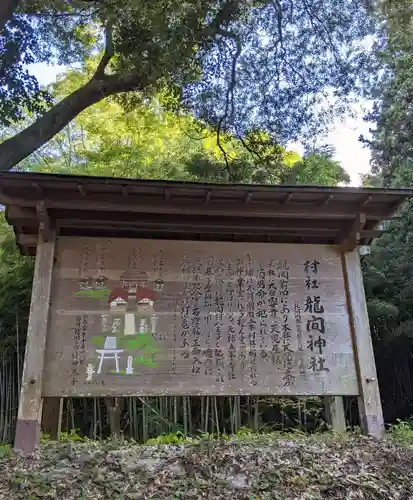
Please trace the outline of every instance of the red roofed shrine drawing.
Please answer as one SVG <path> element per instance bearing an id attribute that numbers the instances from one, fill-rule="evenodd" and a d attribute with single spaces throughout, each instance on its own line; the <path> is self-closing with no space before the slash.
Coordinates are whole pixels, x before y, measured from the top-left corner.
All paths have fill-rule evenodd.
<path id="1" fill-rule="evenodd" d="M 164 296 L 160 293 L 148 287 L 148 276 L 145 272 L 134 270 L 126 270 L 120 277 L 121 286 L 117 287 L 110 292 L 108 300 L 111 310 L 117 311 L 136 310 L 139 312 L 149 312 L 153 311 L 154 303 L 159 300 L 164 300 L 168 298 Z M 159 289 L 163 289 L 163 282 L 161 283 L 157 280 L 156 285 Z"/>

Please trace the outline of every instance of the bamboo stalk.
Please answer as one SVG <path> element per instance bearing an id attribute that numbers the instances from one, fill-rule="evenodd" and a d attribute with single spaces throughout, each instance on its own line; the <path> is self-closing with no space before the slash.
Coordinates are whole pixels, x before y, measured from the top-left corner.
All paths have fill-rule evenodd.
<path id="1" fill-rule="evenodd" d="M 226 399 L 225 397 L 219 397 L 218 401 L 219 401 L 220 420 L 221 424 L 221 432 L 223 433 L 227 433 L 227 422 L 225 417 Z"/>
<path id="2" fill-rule="evenodd" d="M 159 397 L 159 411 L 160 415 L 164 418 L 164 412 L 165 414 L 164 407 L 164 402 L 163 397 Z M 163 428 L 161 422 L 158 422 L 158 428 L 160 428 L 160 433 L 167 431 L 167 429 Z"/>
<path id="3" fill-rule="evenodd" d="M 177 402 L 177 397 L 175 396 L 174 395 L 173 402 L 173 420 L 175 428 L 178 422 Z"/>
<path id="4" fill-rule="evenodd" d="M 201 396 L 200 403 L 200 428 L 203 429 L 204 429 L 205 426 L 204 421 L 204 412 L 205 400 L 205 396 Z"/>
<path id="5" fill-rule="evenodd" d="M 5 414 L 4 416 L 5 408 L 5 398 L 6 388 L 5 367 L 4 350 L 2 350 L 2 355 L 1 378 L 1 386 L 0 409 L 0 427 L 2 438 L 3 442 L 4 440 L 5 424 Z"/>
<path id="6" fill-rule="evenodd" d="M 74 411 L 72 398 L 69 398 L 68 402 L 69 404 L 69 408 L 71 420 L 71 425 L 70 430 L 74 431 L 75 429 L 75 415 Z"/>
<path id="7" fill-rule="evenodd" d="M 96 440 L 97 438 L 97 398 L 93 398 L 93 430 L 92 434 L 94 439 Z"/>
<path id="8" fill-rule="evenodd" d="M 254 415 L 253 428 L 255 432 L 257 432 L 259 427 L 259 397 L 258 395 L 255 399 L 254 410 Z"/>
<path id="9" fill-rule="evenodd" d="M 207 433 L 208 431 L 208 424 L 209 402 L 209 396 L 206 396 L 206 400 L 205 417 L 205 423 L 204 432 Z"/>
<path id="10" fill-rule="evenodd" d="M 304 412 L 304 426 L 306 431 L 308 430 L 307 413 L 307 398 L 304 398 L 303 410 Z"/>
<path id="11" fill-rule="evenodd" d="M 7 385 L 5 393 L 6 395 L 5 404 L 4 411 L 5 409 L 4 420 L 4 436 L 3 441 L 6 442 L 10 433 L 10 427 L 11 427 L 10 423 L 11 411 L 10 413 L 14 384 L 13 370 L 12 361 L 12 357 L 11 360 L 7 359 L 6 368 L 7 366 L 7 377 L 6 381 Z"/>
<path id="12" fill-rule="evenodd" d="M 19 393 L 20 391 L 20 386 L 21 382 L 20 377 L 20 348 L 19 343 L 20 345 L 20 340 L 19 317 L 17 312 L 16 315 L 16 349 L 17 369 L 17 385 Z"/>
<path id="13" fill-rule="evenodd" d="M 285 418 L 284 403 L 284 399 L 285 398 L 281 397 L 281 419 L 282 431 L 284 431 L 285 427 Z"/>
<path id="14" fill-rule="evenodd" d="M 140 398 L 140 399 L 142 403 L 142 441 L 145 442 L 148 440 L 148 429 L 147 412 L 146 405 L 147 405 L 145 397 Z"/>
<path id="15" fill-rule="evenodd" d="M 186 398 L 184 395 L 183 400 L 183 417 L 184 423 L 183 421 L 184 428 L 184 430 L 185 436 L 188 432 L 188 422 L 187 409 L 186 402 Z"/>
<path id="16" fill-rule="evenodd" d="M 134 399 L 133 397 L 129 397 L 127 402 L 128 406 L 129 421 L 128 434 L 131 439 L 136 439 L 135 434 L 135 420 L 134 403 Z"/>
<path id="17" fill-rule="evenodd" d="M 130 435 L 133 439 L 138 440 L 138 427 L 137 423 L 138 419 L 137 420 L 136 402 L 136 398 L 131 397 L 130 399 L 129 397 L 130 417 L 130 427 L 129 431 Z"/>
<path id="18" fill-rule="evenodd" d="M 145 401 L 150 398 L 143 397 L 139 397 L 140 402 L 141 401 L 143 408 L 149 410 L 156 415 L 167 425 L 171 424 L 161 415 L 150 405 L 150 400 L 149 402 Z M 148 415 L 145 416 L 146 420 L 147 420 L 146 425 L 148 425 L 148 430 L 149 428 Z M 148 433 L 149 435 L 149 430 Z"/>
<path id="19" fill-rule="evenodd" d="M 235 416 L 233 401 L 231 396 L 229 396 L 229 405 L 230 419 L 230 423 L 231 431 L 230 431 L 232 435 L 235 434 L 235 424 L 234 420 Z M 235 403 L 235 397 L 234 399 L 234 405 Z"/>
<path id="20" fill-rule="evenodd" d="M 8 382 L 10 381 L 9 372 L 10 371 L 6 369 L 9 367 L 9 363 L 5 363 L 5 357 L 4 352 L 2 357 L 3 361 L 3 371 L 4 375 L 3 380 L 4 378 L 5 387 L 3 387 L 2 408 L 2 417 L 1 421 L 2 435 L 2 439 L 3 443 L 7 438 L 8 410 L 8 397 L 10 389 Z"/>
<path id="21" fill-rule="evenodd" d="M 213 396 L 214 400 L 215 417 L 215 421 L 217 437 L 219 438 L 220 436 L 219 417 L 218 413 L 217 398 L 216 396 Z"/>
<path id="22" fill-rule="evenodd" d="M 192 433 L 193 429 L 192 428 L 192 397 L 187 397 L 186 399 L 187 403 L 188 421 L 188 425 L 189 433 Z"/>
<path id="23" fill-rule="evenodd" d="M 101 401 L 99 398 L 97 407 L 98 411 L 98 415 L 99 429 L 99 439 L 102 440 L 102 424 L 101 407 Z"/>
<path id="24" fill-rule="evenodd" d="M 234 421 L 235 433 L 238 432 L 238 431 L 242 424 L 241 423 L 240 401 L 240 396 L 235 396 L 234 401 L 234 407 L 235 405 L 234 412 L 234 416 L 235 420 Z"/>

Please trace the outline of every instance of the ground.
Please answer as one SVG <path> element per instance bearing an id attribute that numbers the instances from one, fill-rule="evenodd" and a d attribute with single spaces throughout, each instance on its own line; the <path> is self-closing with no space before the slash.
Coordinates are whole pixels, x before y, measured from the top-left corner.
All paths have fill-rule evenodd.
<path id="1" fill-rule="evenodd" d="M 71 442 L 60 444 L 44 443 L 33 458 L 23 458 L 12 455 L 0 457 L 0 498 L 33 500 L 46 498 L 95 500 L 102 499 L 228 499 L 265 500 L 371 499 L 400 500 L 413 499 L 413 446 L 390 438 L 379 440 L 368 439 L 361 436 L 338 436 L 328 435 L 309 437 L 298 436 L 287 439 L 278 435 L 263 435 L 227 441 L 204 439 L 188 444 L 150 446 L 113 440 L 101 443 L 91 441 L 79 443 Z"/>

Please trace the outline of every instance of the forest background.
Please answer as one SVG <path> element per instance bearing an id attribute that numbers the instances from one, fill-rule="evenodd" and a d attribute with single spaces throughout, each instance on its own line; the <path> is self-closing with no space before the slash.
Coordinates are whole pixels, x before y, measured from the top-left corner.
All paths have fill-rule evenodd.
<path id="1" fill-rule="evenodd" d="M 0 7 L 0 171 L 14 170 L 137 178 L 264 184 L 345 185 L 351 180 L 328 145 L 316 147 L 335 119 L 348 115 L 353 104 L 367 98 L 374 106 L 366 119 L 375 125 L 368 138 L 359 138 L 372 152 L 371 172 L 362 179 L 365 186 L 412 187 L 413 117 L 411 106 L 413 91 L 412 1 L 374 2 L 355 0 L 304 1 L 166 0 L 148 3 L 138 0 L 38 0 L 29 2 L 5 0 Z M 386 423 L 413 416 L 413 279 L 413 204 L 407 203 L 386 227 L 386 233 L 372 244 L 372 254 L 363 259 L 365 286 Z M 144 440 L 163 432 L 234 432 L 246 425 L 256 429 L 274 426 L 314 429 L 322 425 L 322 402 L 316 398 L 181 398 L 132 398 L 124 403 L 120 425 L 132 436 Z M 16 415 L 33 272 L 33 261 L 18 254 L 13 235 L 2 214 L 0 258 L 0 440 L 11 441 Z M 94 437 L 107 435 L 111 425 L 104 400 L 66 401 L 64 427 Z M 63 64 L 68 69 L 45 88 L 30 73 L 31 63 Z M 346 400 L 348 423 L 357 424 L 355 401 Z M 306 146 L 303 156 L 287 148 L 292 141 L 300 141 Z"/>

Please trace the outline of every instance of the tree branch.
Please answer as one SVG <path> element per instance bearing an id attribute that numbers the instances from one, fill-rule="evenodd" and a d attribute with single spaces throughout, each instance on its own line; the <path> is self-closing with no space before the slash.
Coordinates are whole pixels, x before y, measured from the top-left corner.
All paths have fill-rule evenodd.
<path id="1" fill-rule="evenodd" d="M 217 30 L 217 34 L 232 39 L 235 43 L 236 49 L 232 59 L 230 80 L 228 84 L 226 95 L 225 108 L 223 115 L 219 119 L 217 130 L 217 144 L 223 155 L 229 176 L 229 180 L 232 181 L 232 173 L 228 159 L 228 155 L 223 146 L 220 138 L 223 125 L 228 117 L 229 108 L 231 104 L 231 114 L 233 115 L 235 111 L 234 108 L 234 91 L 236 84 L 236 68 L 237 62 L 242 50 L 241 40 L 237 34 L 220 28 Z"/>
<path id="2" fill-rule="evenodd" d="M 0 171 L 7 171 L 13 168 L 21 161 L 45 144 L 80 113 L 92 105 L 111 95 L 140 89 L 137 75 L 133 73 L 106 75 L 99 79 L 94 77 L 88 82 L 73 93 L 65 98 L 32 124 L 16 135 L 0 144 Z"/>
<path id="3" fill-rule="evenodd" d="M 3 30 L 6 24 L 12 17 L 19 4 L 19 0 L 0 0 L 0 32 Z"/>
<path id="4" fill-rule="evenodd" d="M 105 50 L 103 55 L 95 72 L 94 77 L 97 78 L 101 78 L 105 75 L 105 70 L 109 62 L 114 55 L 113 34 L 113 20 L 108 20 L 105 27 Z"/>
<path id="5" fill-rule="evenodd" d="M 308 15 L 311 24 L 313 28 L 315 33 L 319 33 L 320 37 L 323 39 L 324 43 L 329 46 L 333 56 L 338 66 L 340 67 L 341 63 L 337 54 L 337 49 L 331 37 L 330 30 L 326 27 L 324 22 L 314 11 L 308 4 L 306 0 L 303 0 L 303 5 L 304 9 Z M 322 29 L 318 29 L 314 22 L 313 17 L 320 25 Z M 325 39 L 323 36 L 323 31 L 326 37 Z"/>

